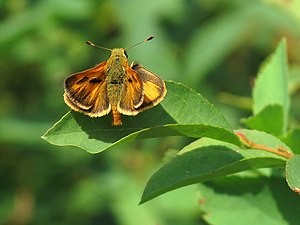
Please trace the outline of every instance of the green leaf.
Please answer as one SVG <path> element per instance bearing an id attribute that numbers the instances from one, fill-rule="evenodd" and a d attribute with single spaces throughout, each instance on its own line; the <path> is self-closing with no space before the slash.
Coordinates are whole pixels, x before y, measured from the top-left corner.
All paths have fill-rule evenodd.
<path id="1" fill-rule="evenodd" d="M 168 91 L 167 95 L 160 105 L 141 113 L 133 117 L 123 116 L 123 125 L 119 127 L 115 127 L 111 126 L 111 115 L 98 118 L 91 118 L 73 111 L 66 114 L 63 118 L 47 131 L 43 138 L 52 144 L 64 146 L 67 145 L 77 146 L 91 153 L 97 153 L 121 143 L 132 141 L 139 138 L 147 138 L 182 135 L 197 138 L 205 136 L 238 144 L 239 140 L 234 134 L 231 127 L 220 112 L 210 103 L 199 94 L 183 85 L 173 82 L 166 82 Z"/>
<path id="2" fill-rule="evenodd" d="M 296 128 L 288 132 L 286 136 L 281 139 L 292 149 L 294 153 L 300 154 L 300 128 Z"/>
<path id="3" fill-rule="evenodd" d="M 278 135 L 282 134 L 282 126 L 284 122 L 283 120 L 284 118 L 284 110 L 282 106 L 277 104 L 275 105 L 269 105 L 264 108 L 255 115 L 246 119 L 243 119 L 242 122 L 244 123 L 250 128 L 266 132 L 274 135 Z"/>
<path id="4" fill-rule="evenodd" d="M 284 38 L 280 43 L 275 52 L 264 64 L 264 65 L 261 69 L 257 78 L 253 92 L 253 101 L 254 99 L 253 112 L 255 116 L 267 106 L 276 104 L 282 106 L 284 110 L 283 113 L 283 119 L 279 121 L 272 121 L 271 117 L 267 123 L 278 123 L 277 126 L 281 126 L 281 133 L 285 133 L 286 129 L 288 116 L 289 104 L 288 86 L 287 77 L 288 70 L 286 52 L 286 42 Z M 268 118 L 264 118 L 266 122 Z M 283 120 L 282 124 L 279 123 Z M 279 112 L 275 114 L 279 114 Z"/>
<path id="5" fill-rule="evenodd" d="M 295 155 L 289 160 L 288 161 L 286 167 L 286 179 L 289 186 L 293 191 L 299 194 L 300 194 L 300 173 L 299 175 L 300 167 L 300 155 Z"/>
<path id="6" fill-rule="evenodd" d="M 233 176 L 219 179 L 200 185 L 199 196 L 200 207 L 204 212 L 204 218 L 209 224 L 228 225 L 241 225 L 239 224 L 248 225 L 258 224 L 269 225 L 295 225 L 299 224 L 300 198 L 291 191 L 283 181 L 283 179 L 276 177 L 271 177 L 269 178 L 260 176 L 256 177 L 244 177 Z"/>
<path id="7" fill-rule="evenodd" d="M 213 140 L 198 140 L 184 149 L 184 153 L 180 153 L 172 160 L 161 168 L 151 177 L 146 186 L 140 202 L 143 203 L 160 195 L 169 191 L 185 186 L 210 180 L 220 177 L 246 170 L 278 166 L 284 166 L 286 162 L 284 158 L 268 152 L 257 150 L 244 150 L 234 145 Z"/>
<path id="8" fill-rule="evenodd" d="M 177 151 L 177 155 L 181 155 L 187 152 L 192 151 L 201 147 L 214 146 L 223 146 L 227 147 L 231 149 L 235 149 L 237 146 L 233 144 L 227 142 L 221 141 L 215 139 L 207 138 L 203 137 L 203 138 L 198 139 L 189 144 L 184 147 L 178 152 Z"/>

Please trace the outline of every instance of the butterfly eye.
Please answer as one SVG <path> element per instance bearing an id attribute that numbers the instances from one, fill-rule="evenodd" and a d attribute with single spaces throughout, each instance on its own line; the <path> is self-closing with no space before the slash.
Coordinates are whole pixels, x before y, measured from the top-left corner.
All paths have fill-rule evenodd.
<path id="1" fill-rule="evenodd" d="M 128 57 L 128 55 L 126 51 L 124 51 L 124 53 L 126 57 L 127 59 Z"/>

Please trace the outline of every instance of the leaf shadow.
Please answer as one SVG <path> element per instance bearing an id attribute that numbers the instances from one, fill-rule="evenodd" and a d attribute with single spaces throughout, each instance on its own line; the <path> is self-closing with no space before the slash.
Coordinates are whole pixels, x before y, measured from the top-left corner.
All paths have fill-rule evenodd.
<path id="1" fill-rule="evenodd" d="M 71 115 L 82 130 L 84 132 L 87 134 L 89 139 L 93 139 L 107 143 L 113 143 L 133 133 L 141 130 L 147 128 L 162 126 L 168 124 L 176 124 L 176 122 L 165 110 L 161 105 L 156 106 L 156 107 L 140 113 L 135 116 L 126 116 L 122 115 L 122 119 L 123 125 L 119 126 L 112 126 L 111 123 L 112 119 L 111 114 L 98 118 L 92 118 L 77 112 L 71 111 Z"/>

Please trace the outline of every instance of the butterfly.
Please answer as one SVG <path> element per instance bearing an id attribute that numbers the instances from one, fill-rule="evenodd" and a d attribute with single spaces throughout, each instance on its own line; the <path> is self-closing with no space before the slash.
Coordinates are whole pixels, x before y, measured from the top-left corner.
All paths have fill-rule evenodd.
<path id="1" fill-rule="evenodd" d="M 111 54 L 107 61 L 102 62 L 94 67 L 78 73 L 71 75 L 65 79 L 64 86 L 64 102 L 73 110 L 82 113 L 91 117 L 101 117 L 112 112 L 112 125 L 117 126 L 122 124 L 121 114 L 131 116 L 137 115 L 140 112 L 153 107 L 161 102 L 164 98 L 167 91 L 164 81 L 157 75 L 138 64 L 133 63 L 129 65 L 126 50 L 139 44 L 153 39 L 153 35 L 143 41 L 127 48 L 118 48 L 110 49 L 96 45 L 88 40 L 87 44 L 107 50 L 111 51 Z"/>

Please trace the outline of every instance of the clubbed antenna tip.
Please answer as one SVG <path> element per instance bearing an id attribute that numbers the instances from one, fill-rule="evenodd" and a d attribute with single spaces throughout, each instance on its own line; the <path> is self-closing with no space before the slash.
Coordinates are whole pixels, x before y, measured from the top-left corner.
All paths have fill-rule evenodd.
<path id="1" fill-rule="evenodd" d="M 153 39 L 154 37 L 155 36 L 150 36 L 144 41 L 149 41 Z"/>

